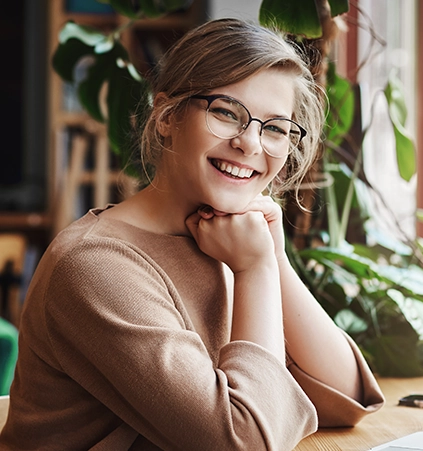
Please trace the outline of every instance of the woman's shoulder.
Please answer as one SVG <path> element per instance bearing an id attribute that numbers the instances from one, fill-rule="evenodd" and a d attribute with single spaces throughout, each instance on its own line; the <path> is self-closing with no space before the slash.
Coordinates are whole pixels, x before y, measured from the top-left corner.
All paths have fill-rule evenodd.
<path id="1" fill-rule="evenodd" d="M 124 221 L 101 214 L 107 209 L 92 209 L 79 219 L 60 232 L 50 245 L 49 252 L 59 259 L 67 255 L 77 256 L 79 252 L 87 248 L 91 252 L 97 252 L 101 253 L 116 250 L 123 254 L 137 252 L 135 253 L 150 255 L 154 258 L 155 255 L 171 253 L 176 248 L 180 254 L 184 249 L 191 252 L 196 251 L 195 241 L 191 238 L 187 237 L 166 235 L 152 232 L 135 226 Z"/>
<path id="2" fill-rule="evenodd" d="M 114 298 L 118 304 L 124 292 L 131 291 L 133 296 L 138 293 L 140 299 L 144 293 L 154 294 L 170 302 L 175 290 L 172 287 L 172 283 L 165 271 L 143 248 L 143 237 L 134 238 L 124 225 L 117 222 L 104 221 L 92 210 L 58 234 L 43 256 L 32 279 L 27 299 L 27 305 L 43 304 L 48 309 L 55 308 L 59 305 L 92 305 L 92 300 L 98 294 L 103 302 L 111 302 Z"/>
<path id="3" fill-rule="evenodd" d="M 117 272 L 124 268 L 133 268 L 134 273 L 147 272 L 162 279 L 166 273 L 171 279 L 179 279 L 185 275 L 194 273 L 205 279 L 209 279 L 211 275 L 221 271 L 220 264 L 200 251 L 194 240 L 190 237 L 160 234 L 145 230 L 121 220 L 101 215 L 102 209 L 92 210 L 58 234 L 43 257 L 40 264 L 43 268 L 43 274 L 50 273 L 55 280 L 57 275 L 61 281 L 66 276 L 74 281 L 76 274 L 81 274 L 104 273 Z"/>

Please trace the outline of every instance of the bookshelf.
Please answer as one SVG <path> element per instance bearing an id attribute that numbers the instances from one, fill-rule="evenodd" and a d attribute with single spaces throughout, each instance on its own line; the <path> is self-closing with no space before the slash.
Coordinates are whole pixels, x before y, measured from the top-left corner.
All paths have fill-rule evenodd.
<path id="1" fill-rule="evenodd" d="M 49 156 L 49 213 L 51 232 L 53 236 L 88 209 L 97 206 L 103 206 L 108 203 L 118 201 L 136 190 L 136 183 L 122 173 L 107 144 L 107 132 L 105 126 L 92 119 L 78 104 L 75 87 L 64 83 L 54 71 L 50 68 L 48 84 L 49 103 L 48 126 Z M 195 0 L 187 10 L 173 13 L 165 17 L 154 19 L 145 19 L 137 21 L 125 30 L 122 35 L 122 41 L 130 54 L 130 59 L 143 76 L 167 48 L 187 31 L 205 20 L 207 15 L 206 0 Z M 107 11 L 94 13 L 89 11 L 89 4 L 97 9 L 109 6 L 91 1 L 49 0 L 49 48 L 50 62 L 58 43 L 58 36 L 62 26 L 70 19 L 79 24 L 88 25 L 106 32 L 113 30 L 129 21 L 126 17 Z"/>

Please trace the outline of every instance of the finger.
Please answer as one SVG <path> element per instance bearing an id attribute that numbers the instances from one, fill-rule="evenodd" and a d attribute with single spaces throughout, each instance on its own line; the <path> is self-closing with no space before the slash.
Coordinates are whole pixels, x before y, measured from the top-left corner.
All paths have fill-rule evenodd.
<path id="1" fill-rule="evenodd" d="M 197 240 L 198 234 L 198 229 L 199 221 L 203 218 L 196 212 L 192 214 L 185 220 L 185 223 L 189 231 L 195 240 Z"/>
<path id="2" fill-rule="evenodd" d="M 259 195 L 249 203 L 241 213 L 245 213 L 249 211 L 258 211 L 262 212 L 267 221 L 270 222 L 281 219 L 282 215 L 282 210 L 278 204 L 269 196 Z"/>
<path id="3" fill-rule="evenodd" d="M 213 212 L 215 216 L 227 216 L 230 214 L 228 213 L 214 209 L 213 208 Z"/>
<path id="4" fill-rule="evenodd" d="M 215 214 L 213 208 L 207 205 L 199 208 L 197 212 L 200 216 L 201 218 L 206 219 L 211 219 L 214 215 Z"/>

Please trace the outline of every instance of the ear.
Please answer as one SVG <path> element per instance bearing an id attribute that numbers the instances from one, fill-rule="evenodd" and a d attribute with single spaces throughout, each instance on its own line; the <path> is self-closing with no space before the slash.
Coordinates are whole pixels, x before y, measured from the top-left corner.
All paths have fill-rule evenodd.
<path id="1" fill-rule="evenodd" d="M 165 138 L 170 136 L 171 132 L 172 123 L 172 119 L 173 115 L 171 113 L 167 113 L 162 115 L 157 119 L 156 124 L 157 129 L 160 134 Z M 160 110 L 162 106 L 166 105 L 168 102 L 168 98 L 166 94 L 161 92 L 156 95 L 154 102 L 154 107 Z"/>

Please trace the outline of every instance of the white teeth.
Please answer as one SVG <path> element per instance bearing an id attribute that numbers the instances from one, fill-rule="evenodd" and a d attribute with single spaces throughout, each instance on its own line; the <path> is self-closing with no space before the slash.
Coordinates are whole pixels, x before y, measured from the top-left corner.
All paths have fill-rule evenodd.
<path id="1" fill-rule="evenodd" d="M 234 166 L 228 163 L 217 161 L 215 161 L 214 164 L 220 171 L 225 172 L 235 177 L 242 178 L 250 178 L 255 170 L 244 168 L 240 168 L 236 166 Z"/>
<path id="2" fill-rule="evenodd" d="M 241 168 L 238 173 L 237 176 L 241 178 L 245 178 L 247 173 L 247 169 L 245 168 Z"/>
<path id="3" fill-rule="evenodd" d="M 234 176 L 238 176 L 239 172 L 239 168 L 235 166 L 233 168 L 232 166 L 231 174 Z M 228 169 L 227 172 L 229 172 Z"/>

